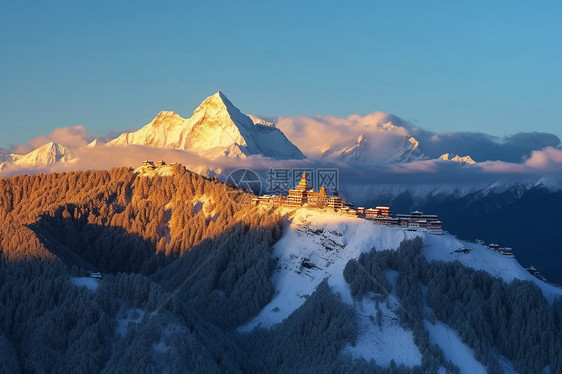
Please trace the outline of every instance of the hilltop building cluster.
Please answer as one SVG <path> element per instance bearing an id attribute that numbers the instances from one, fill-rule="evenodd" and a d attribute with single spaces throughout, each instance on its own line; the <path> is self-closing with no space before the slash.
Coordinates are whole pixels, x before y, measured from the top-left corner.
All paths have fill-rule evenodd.
<path id="1" fill-rule="evenodd" d="M 156 162 L 155 162 L 151 160 L 146 160 L 144 161 L 142 166 L 143 166 L 146 168 L 151 169 L 153 170 L 167 165 L 165 161 L 164 160 L 160 160 Z M 171 166 L 177 164 L 174 162 L 169 165 Z"/>
<path id="2" fill-rule="evenodd" d="M 299 207 L 305 206 L 323 208 L 329 208 L 349 216 L 359 217 L 372 220 L 378 223 L 387 225 L 401 227 L 413 231 L 422 231 L 434 234 L 443 234 L 442 226 L 442 222 L 438 220 L 437 215 L 424 215 L 423 212 L 416 211 L 409 214 L 400 214 L 394 215 L 390 208 L 385 206 L 378 206 L 375 208 L 369 208 L 359 207 L 355 208 L 353 204 L 346 202 L 346 199 L 341 197 L 336 188 L 330 197 L 324 185 L 317 192 L 307 184 L 306 172 L 303 172 L 301 179 L 297 186 L 289 191 L 287 196 L 281 195 L 263 195 L 253 199 L 255 204 L 265 204 L 274 206 Z"/>

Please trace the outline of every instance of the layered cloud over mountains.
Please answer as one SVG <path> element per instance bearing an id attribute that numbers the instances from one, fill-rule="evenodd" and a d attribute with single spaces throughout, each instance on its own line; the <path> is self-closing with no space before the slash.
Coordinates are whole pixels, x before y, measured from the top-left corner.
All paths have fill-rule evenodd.
<path id="1" fill-rule="evenodd" d="M 332 116 L 326 116 L 306 117 L 302 116 L 288 117 L 279 117 L 274 120 L 276 126 L 284 132 L 289 139 L 294 139 L 295 144 L 309 157 L 314 158 L 343 161 L 354 164 L 388 164 L 414 161 L 426 158 L 420 150 L 418 141 L 408 133 L 406 128 L 393 124 L 391 117 L 386 113 L 376 112 L 365 116 L 353 115 L 347 118 L 340 118 Z"/>
<path id="2" fill-rule="evenodd" d="M 487 161 L 493 161 L 520 162 L 524 159 L 530 156 L 533 151 L 542 149 L 548 147 L 559 147 L 561 143 L 559 138 L 553 134 L 538 132 L 524 132 L 502 137 L 498 137 L 478 132 L 447 132 L 438 134 L 419 128 L 411 128 L 409 131 L 418 139 L 423 146 L 423 152 L 431 158 L 438 157 L 443 149 L 449 149 L 458 154 L 469 154 L 476 162 Z"/>
<path id="3" fill-rule="evenodd" d="M 346 140 L 350 143 L 362 134 L 369 134 L 377 139 L 377 145 L 381 145 L 380 150 L 383 154 L 386 145 L 393 144 L 393 140 L 401 136 L 415 139 L 418 144 L 419 151 L 428 159 L 438 158 L 445 153 L 453 153 L 459 155 L 469 155 L 475 162 L 492 161 L 502 161 L 518 163 L 529 157 L 533 151 L 540 150 L 547 147 L 560 147 L 561 143 L 560 139 L 554 134 L 539 132 L 526 132 L 500 137 L 478 132 L 453 132 L 435 133 L 414 125 L 392 114 L 381 112 L 376 112 L 363 116 L 355 115 L 345 118 L 330 116 L 324 116 L 306 117 L 302 116 L 278 117 L 266 117 L 267 120 L 274 122 L 290 139 L 294 139 L 296 145 L 308 155 L 309 150 L 316 154 L 325 149 L 332 143 Z M 338 140 L 327 139 L 330 134 Z"/>
<path id="4" fill-rule="evenodd" d="M 326 116 L 257 117 L 245 115 L 220 91 L 202 101 L 189 119 L 172 112 L 163 111 L 138 131 L 126 132 L 114 138 L 95 139 L 83 126 L 57 128 L 48 135 L 35 137 L 26 145 L 13 146 L 11 152 L 0 150 L 0 175 L 7 176 L 25 172 L 40 172 L 82 169 L 99 169 L 125 165 L 135 167 L 144 159 L 161 159 L 180 162 L 195 170 L 217 173 L 236 167 L 267 169 L 271 167 L 336 167 L 359 183 L 483 183 L 504 178 L 520 178 L 548 175 L 557 178 L 562 170 L 562 151 L 559 138 L 552 134 L 542 133 L 521 133 L 501 138 L 479 133 L 436 133 L 425 130 L 388 113 L 376 112 L 363 116 L 355 115 L 345 118 Z"/>

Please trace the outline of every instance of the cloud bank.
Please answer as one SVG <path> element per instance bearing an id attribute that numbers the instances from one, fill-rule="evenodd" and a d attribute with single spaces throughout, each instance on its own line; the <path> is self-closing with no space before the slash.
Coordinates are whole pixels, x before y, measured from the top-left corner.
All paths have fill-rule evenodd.
<path id="1" fill-rule="evenodd" d="M 416 126 L 394 115 L 382 112 L 375 112 L 365 116 L 353 115 L 347 118 L 340 118 L 332 116 L 326 116 L 306 117 L 302 116 L 278 117 L 269 117 L 268 120 L 274 122 L 305 154 L 314 157 L 324 148 L 333 143 L 342 144 L 352 144 L 362 132 L 369 135 L 385 153 L 385 145 L 394 144 L 394 137 L 411 135 L 419 142 L 419 149 L 429 158 L 436 158 L 445 153 L 450 153 L 462 155 L 470 155 L 476 162 L 491 161 L 502 161 L 518 163 L 523 161 L 535 151 L 550 147 L 556 148 L 561 146 L 561 141 L 556 135 L 542 132 L 523 132 L 503 137 L 498 137 L 478 132 L 453 132 L 435 133 Z"/>
<path id="2" fill-rule="evenodd" d="M 481 133 L 448 133 L 438 134 L 414 127 L 397 117 L 386 113 L 377 112 L 366 116 L 352 116 L 348 118 L 329 116 L 306 117 L 302 116 L 273 118 L 276 124 L 309 158 L 305 160 L 276 161 L 259 156 L 252 156 L 242 160 L 229 158 L 209 160 L 191 152 L 169 149 L 158 149 L 146 146 L 104 146 L 92 148 L 84 147 L 94 139 L 83 126 L 58 128 L 47 135 L 34 138 L 28 144 L 12 147 L 18 153 L 25 153 L 50 141 L 56 142 L 72 148 L 77 158 L 67 163 L 25 169 L 10 167 L 0 171 L 0 176 L 9 176 L 23 173 L 56 172 L 91 169 L 107 169 L 120 166 L 138 167 L 143 160 L 150 159 L 182 163 L 192 170 L 209 175 L 226 173 L 230 170 L 238 168 L 248 168 L 263 172 L 271 168 L 311 168 L 318 167 L 337 168 L 340 172 L 341 183 L 361 186 L 384 185 L 392 186 L 437 185 L 483 186 L 502 180 L 536 179 L 546 177 L 562 182 L 562 151 L 559 138 L 551 134 L 541 133 L 519 133 L 502 139 Z M 367 133 L 381 152 L 392 152 L 397 140 L 411 135 L 417 139 L 423 152 L 431 158 L 447 152 L 468 155 L 481 162 L 474 165 L 464 165 L 449 161 L 433 159 L 387 165 L 364 165 L 357 167 L 343 161 L 320 157 L 331 147 L 337 147 L 356 142 L 356 138 L 363 133 Z"/>
<path id="3" fill-rule="evenodd" d="M 278 117 L 274 119 L 276 126 L 309 157 L 316 158 L 323 157 L 327 158 L 336 157 L 344 151 L 356 145 L 361 135 L 368 141 L 367 154 L 374 162 L 385 160 L 404 144 L 404 138 L 409 136 L 407 129 L 391 123 L 390 117 L 387 113 L 377 112 L 365 116 L 353 115 L 347 118 L 340 118 L 332 116 L 325 116 L 307 117 L 303 116 L 285 117 Z"/>
<path id="4" fill-rule="evenodd" d="M 86 145 L 93 141 L 94 137 L 90 135 L 82 125 L 71 127 L 65 127 L 57 128 L 47 135 L 42 135 L 34 138 L 29 141 L 28 144 L 22 145 L 11 145 L 11 152 L 18 154 L 26 154 L 50 142 L 54 142 L 72 148 L 78 148 Z"/>

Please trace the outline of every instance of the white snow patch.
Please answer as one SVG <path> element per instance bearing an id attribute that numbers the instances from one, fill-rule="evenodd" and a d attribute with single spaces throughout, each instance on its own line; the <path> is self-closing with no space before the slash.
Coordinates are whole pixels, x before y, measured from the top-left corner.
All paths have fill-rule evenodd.
<path id="1" fill-rule="evenodd" d="M 207 219 L 211 219 L 215 220 L 218 217 L 217 208 L 213 198 L 207 195 L 203 195 L 196 198 L 192 200 L 193 210 L 194 214 L 198 214 L 202 210 L 204 215 Z"/>
<path id="2" fill-rule="evenodd" d="M 459 367 L 461 373 L 474 374 L 481 373 L 486 374 L 486 370 L 484 366 L 474 358 L 474 355 L 472 349 L 465 345 L 457 333 L 446 325 L 438 321 L 434 325 L 430 322 L 424 319 L 424 325 L 429 333 L 430 342 L 433 344 L 437 344 L 443 350 L 445 358 L 451 361 Z"/>
<path id="3" fill-rule="evenodd" d="M 99 280 L 89 277 L 70 277 L 70 282 L 77 286 L 84 286 L 90 290 L 95 291 L 99 285 Z"/>
<path id="4" fill-rule="evenodd" d="M 379 307 L 382 314 L 381 327 L 377 323 L 377 314 L 375 301 L 365 297 L 361 302 L 355 302 L 354 305 L 358 319 L 359 334 L 357 338 L 354 346 L 349 345 L 344 348 L 344 352 L 349 352 L 353 358 L 357 358 L 361 357 L 369 361 L 374 360 L 377 366 L 389 367 L 392 359 L 398 365 L 403 364 L 407 367 L 411 368 L 417 365 L 421 365 L 422 354 L 414 342 L 414 338 L 412 332 L 401 327 L 398 319 L 392 308 L 388 309 L 385 302 L 380 303 Z"/>

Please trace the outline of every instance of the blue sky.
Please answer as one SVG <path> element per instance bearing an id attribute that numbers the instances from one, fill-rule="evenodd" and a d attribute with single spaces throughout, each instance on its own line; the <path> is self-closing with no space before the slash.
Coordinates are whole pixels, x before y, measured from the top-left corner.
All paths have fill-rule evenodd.
<path id="1" fill-rule="evenodd" d="M 544 131 L 562 135 L 562 2 L 402 2 L 245 2 L 149 2 L 82 1 L 25 3 L 2 1 L 0 7 L 0 147 L 18 144 L 62 126 L 84 125 L 91 134 L 101 135 L 147 124 L 160 110 L 172 110 L 188 118 L 197 104 L 220 87 L 243 112 L 269 116 L 286 115 L 327 115 L 346 116 L 353 113 L 404 61 L 409 61 L 371 100 L 359 109 L 359 114 L 381 111 L 389 112 L 431 131 L 480 131 L 499 136 L 525 131 Z M 155 64 L 154 57 L 194 96 L 195 101 Z"/>

